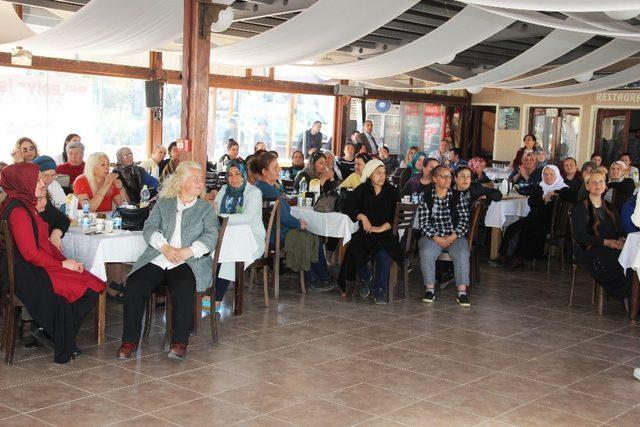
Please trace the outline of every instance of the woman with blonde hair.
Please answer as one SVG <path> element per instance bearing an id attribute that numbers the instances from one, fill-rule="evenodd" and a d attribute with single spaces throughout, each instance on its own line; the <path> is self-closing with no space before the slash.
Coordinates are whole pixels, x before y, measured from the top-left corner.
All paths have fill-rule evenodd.
<path id="1" fill-rule="evenodd" d="M 141 331 L 141 324 L 148 298 L 159 284 L 168 285 L 173 311 L 173 333 L 169 358 L 180 360 L 184 358 L 192 326 L 196 291 L 201 292 L 212 286 L 212 260 L 207 255 L 214 249 L 218 233 L 219 224 L 211 205 L 203 199 L 205 186 L 204 172 L 199 164 L 192 161 L 184 161 L 179 164 L 174 174 L 169 177 L 161 190 L 159 198 L 144 226 L 143 235 L 148 245 L 129 273 L 124 300 L 124 320 L 122 344 L 117 353 L 117 359 L 128 359 L 137 348 Z"/>
<path id="2" fill-rule="evenodd" d="M 12 156 L 15 163 L 23 162 L 32 163 L 35 158 L 39 156 L 38 148 L 36 143 L 30 138 L 26 137 L 20 137 L 16 142 L 14 148 L 12 152 Z"/>
<path id="3" fill-rule="evenodd" d="M 635 184 L 632 178 L 628 177 L 628 169 L 625 163 L 619 160 L 614 162 L 610 165 L 609 174 L 609 179 L 607 183 L 607 189 L 604 195 L 604 200 L 612 204 L 615 209 L 617 214 L 620 215 L 624 203 L 632 196 L 635 189 Z M 602 172 L 606 174 L 606 169 L 602 168 Z M 614 190 L 615 192 L 615 201 L 614 198 Z"/>
<path id="4" fill-rule="evenodd" d="M 98 152 L 90 155 L 86 162 L 83 174 L 77 177 L 73 184 L 73 192 L 78 198 L 79 205 L 81 206 L 85 199 L 89 201 L 90 211 L 97 212 L 112 211 L 114 202 L 118 206 L 129 199 L 121 181 L 116 173 L 109 173 L 109 158 L 104 152 Z"/>

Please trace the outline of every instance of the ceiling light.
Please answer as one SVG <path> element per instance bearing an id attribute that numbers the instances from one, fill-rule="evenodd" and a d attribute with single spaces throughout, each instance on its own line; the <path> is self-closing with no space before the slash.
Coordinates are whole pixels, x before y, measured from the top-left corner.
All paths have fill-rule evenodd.
<path id="1" fill-rule="evenodd" d="M 450 63 L 454 61 L 456 56 L 455 52 L 454 54 L 451 55 L 436 61 L 438 64 L 445 65 Z"/>
<path id="2" fill-rule="evenodd" d="M 605 14 L 611 18 L 618 20 L 627 20 L 633 18 L 638 15 L 640 14 L 640 9 L 631 9 L 629 10 L 609 11 L 605 11 Z"/>
<path id="3" fill-rule="evenodd" d="M 577 76 L 574 77 L 574 81 L 575 80 L 580 83 L 585 83 L 589 81 L 593 78 L 593 72 L 589 72 L 587 73 L 581 74 Z"/>
<path id="4" fill-rule="evenodd" d="M 32 55 L 30 51 L 24 49 L 18 46 L 12 52 L 11 57 L 11 61 L 12 65 L 27 66 L 32 66 Z"/>
<path id="5" fill-rule="evenodd" d="M 234 19 L 234 13 L 232 7 L 227 7 L 219 12 L 218 20 L 212 24 L 212 30 L 214 33 L 218 33 L 226 31 L 232 24 Z"/>
<path id="6" fill-rule="evenodd" d="M 477 94 L 480 93 L 483 89 L 483 87 L 481 86 L 471 86 L 473 87 L 469 87 L 466 89 L 469 93 L 473 94 Z"/>

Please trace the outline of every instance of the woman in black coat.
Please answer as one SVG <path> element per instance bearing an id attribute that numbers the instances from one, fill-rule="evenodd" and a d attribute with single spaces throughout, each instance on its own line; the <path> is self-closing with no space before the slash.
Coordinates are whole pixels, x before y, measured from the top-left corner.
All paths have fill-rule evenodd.
<path id="1" fill-rule="evenodd" d="M 344 212 L 354 221 L 359 221 L 361 227 L 353 236 L 344 256 L 338 280 L 341 289 L 345 293 L 347 281 L 354 281 L 357 273 L 361 280 L 360 295 L 365 298 L 369 295 L 371 284 L 371 274 L 367 265 L 371 258 L 375 257 L 376 278 L 375 289 L 376 304 L 385 304 L 388 290 L 390 266 L 392 260 L 401 265 L 403 260 L 402 250 L 397 236 L 393 235 L 392 230 L 396 207 L 399 197 L 397 190 L 387 182 L 384 163 L 377 159 L 373 159 L 366 164 L 362 177 L 363 183 L 355 189 Z"/>
<path id="2" fill-rule="evenodd" d="M 617 213 L 611 204 L 602 199 L 602 195 L 606 187 L 604 173 L 597 171 L 593 171 L 586 180 L 586 185 L 589 192 L 589 197 L 575 206 L 572 212 L 572 219 L 575 244 L 574 249 L 577 260 L 586 267 L 597 282 L 604 287 L 606 294 L 618 299 L 623 299 L 629 295 L 631 284 L 631 275 L 626 275 L 618 260 L 625 238 L 625 234 Z"/>
<path id="3" fill-rule="evenodd" d="M 609 180 L 606 185 L 608 189 L 604 195 L 604 200 L 611 204 L 615 209 L 618 216 L 621 214 L 622 208 L 625 202 L 632 197 L 635 187 L 633 179 L 628 177 L 628 170 L 625 163 L 621 161 L 616 161 L 611 164 L 609 172 Z M 615 193 L 615 200 L 614 197 L 614 191 Z"/>

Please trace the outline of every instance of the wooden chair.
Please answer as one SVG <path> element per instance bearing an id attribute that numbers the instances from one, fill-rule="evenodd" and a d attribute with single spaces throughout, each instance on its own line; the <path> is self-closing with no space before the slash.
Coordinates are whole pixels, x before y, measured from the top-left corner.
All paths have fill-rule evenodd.
<path id="1" fill-rule="evenodd" d="M 251 265 L 251 270 L 249 282 L 249 291 L 251 292 L 253 285 L 256 270 L 262 267 L 263 271 L 264 301 L 266 306 L 269 306 L 268 284 L 268 268 L 270 263 L 273 271 L 274 292 L 274 296 L 277 300 L 279 296 L 280 262 L 285 256 L 282 250 L 280 237 L 281 227 L 280 214 L 281 210 L 280 203 L 283 202 L 279 199 L 274 200 L 264 199 L 262 209 L 263 225 L 264 223 L 266 231 L 265 242 L 265 251 L 262 258 L 255 260 Z M 306 294 L 306 287 L 304 279 L 304 272 L 300 271 L 300 286 L 302 294 Z M 273 230 L 275 234 L 275 243 L 273 248 L 270 247 L 270 237 Z"/>
<path id="2" fill-rule="evenodd" d="M 480 282 L 479 273 L 479 250 L 477 249 L 478 243 L 477 239 L 480 219 L 484 214 L 486 207 L 485 200 L 477 200 L 473 206 L 470 219 L 469 228 L 467 234 L 467 239 L 470 255 L 470 283 L 468 284 L 467 293 L 470 293 L 471 287 Z M 447 252 L 443 252 L 439 255 L 438 260 L 443 261 L 448 261 L 453 262 L 453 260 Z"/>
<path id="3" fill-rule="evenodd" d="M 406 299 L 409 295 L 409 280 L 408 261 L 413 249 L 412 240 L 413 230 L 413 226 L 417 209 L 417 205 L 397 202 L 392 229 L 394 235 L 400 237 L 400 231 L 402 231 L 405 241 L 402 249 L 405 261 L 403 264 L 403 273 L 404 295 Z M 393 302 L 395 297 L 397 282 L 396 275 L 390 273 L 389 294 L 389 302 Z M 396 263 L 392 261 L 394 266 Z"/>
<path id="4" fill-rule="evenodd" d="M 569 229 L 572 246 L 572 273 L 571 286 L 569 300 L 569 307 L 572 306 L 573 299 L 575 292 L 576 274 L 579 264 L 576 258 L 576 251 L 581 250 L 574 239 L 573 223 L 571 217 L 571 209 L 567 212 L 568 217 Z M 604 298 L 604 288 L 598 284 L 594 278 L 592 284 L 592 296 L 591 303 L 594 304 L 596 299 L 596 291 L 598 294 L 598 313 L 603 314 Z"/>
<path id="5" fill-rule="evenodd" d="M 14 273 L 15 253 L 15 245 L 6 220 L 0 221 L 0 253 L 3 264 L 0 269 L 0 286 L 7 285 L 7 290 L 2 292 L 2 303 L 4 318 L 3 322 L 4 326 L 1 345 L 5 350 L 5 364 L 12 364 L 19 324 L 18 320 L 20 317 L 23 304 L 18 298 L 15 293 L 15 277 Z"/>
<path id="6" fill-rule="evenodd" d="M 195 291 L 193 334 L 197 334 L 199 330 L 202 314 L 202 297 L 208 294 L 210 298 L 211 339 L 214 344 L 218 343 L 217 318 L 215 311 L 215 283 L 217 276 L 217 268 L 222 244 L 228 223 L 228 218 L 224 218 L 219 230 L 212 260 L 212 269 L 213 285 L 208 289 L 202 292 Z M 165 298 L 166 304 L 165 308 L 166 312 L 166 329 L 164 341 L 165 350 L 168 350 L 172 334 L 172 305 L 169 287 L 165 285 L 160 285 L 154 290 L 147 303 L 147 308 L 142 336 L 145 341 L 148 339 L 151 327 L 156 297 L 161 296 Z"/>
<path id="7" fill-rule="evenodd" d="M 556 197 L 553 203 L 552 217 L 550 231 L 546 238 L 548 246 L 547 267 L 547 275 L 550 271 L 551 253 L 551 249 L 553 246 L 558 247 L 560 251 L 561 269 L 564 273 L 564 259 L 565 255 L 564 251 L 566 244 L 566 239 L 568 228 L 569 213 L 573 204 L 568 201 L 562 200 L 558 197 Z"/>

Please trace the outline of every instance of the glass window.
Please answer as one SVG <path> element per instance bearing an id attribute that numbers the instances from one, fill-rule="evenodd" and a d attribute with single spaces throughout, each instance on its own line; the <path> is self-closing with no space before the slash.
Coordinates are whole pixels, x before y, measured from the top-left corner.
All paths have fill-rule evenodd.
<path id="1" fill-rule="evenodd" d="M 531 108 L 530 113 L 530 124 L 529 131 L 535 135 L 538 143 L 546 154 L 548 159 L 553 163 L 559 164 L 567 157 L 576 157 L 577 151 L 580 123 L 579 110 L 575 109 L 541 108 Z"/>
<path id="2" fill-rule="evenodd" d="M 302 132 L 310 129 L 315 121 L 321 121 L 321 129 L 323 145 L 324 149 L 331 149 L 331 142 L 333 137 L 334 119 L 334 97 L 330 96 L 312 95 L 292 95 L 295 100 L 294 134 L 292 138 L 292 146 L 290 151 L 283 155 L 289 159 L 291 152 L 298 147 L 298 143 L 302 138 Z"/>
<path id="3" fill-rule="evenodd" d="M 166 84 L 164 87 L 163 100 L 163 127 L 162 138 L 163 144 L 166 148 L 170 143 L 179 139 L 181 134 L 181 101 L 182 89 L 181 85 L 171 84 Z"/>

